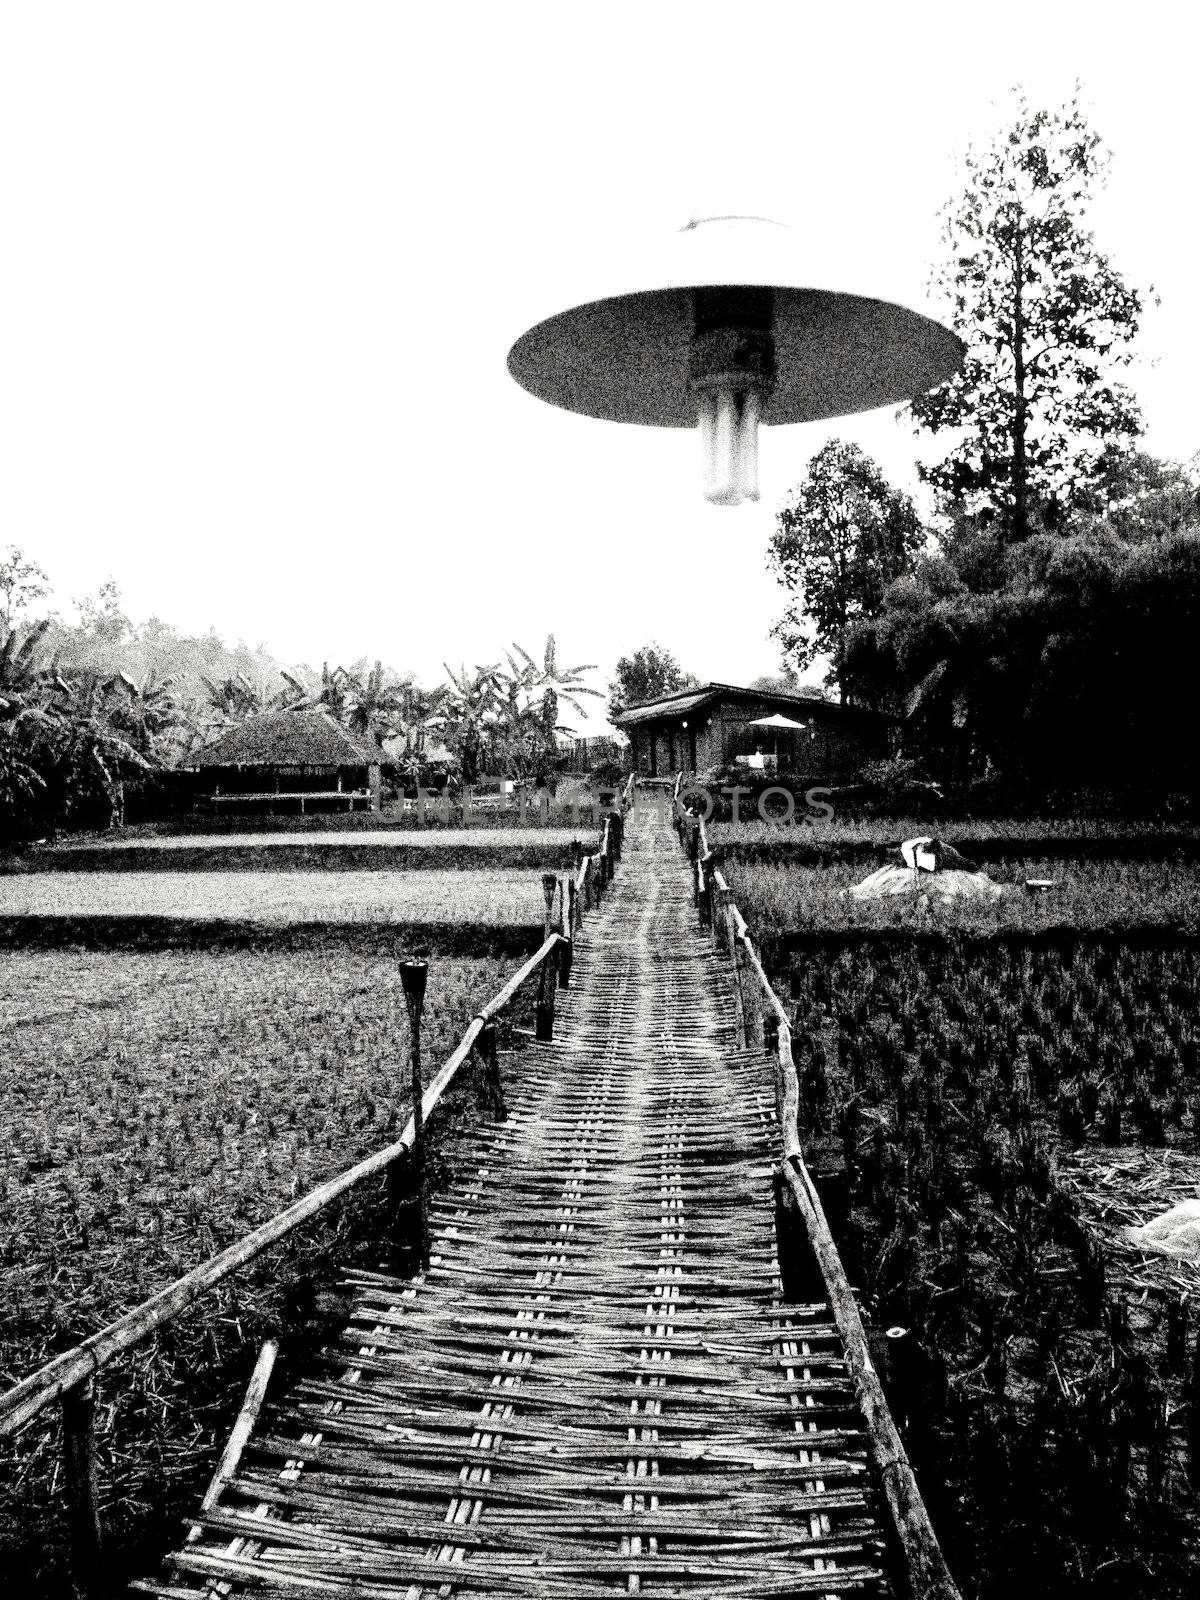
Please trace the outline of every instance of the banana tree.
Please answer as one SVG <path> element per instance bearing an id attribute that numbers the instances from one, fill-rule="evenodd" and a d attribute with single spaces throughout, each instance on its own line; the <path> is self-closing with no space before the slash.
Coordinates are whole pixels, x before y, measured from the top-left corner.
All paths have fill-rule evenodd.
<path id="1" fill-rule="evenodd" d="M 268 695 L 264 685 L 256 686 L 245 673 L 239 672 L 219 681 L 202 676 L 201 680 L 208 695 L 205 721 L 207 733 L 219 731 L 270 711 L 308 709 L 320 699 L 298 678 L 286 671 L 281 671 L 284 687 Z"/>
<path id="2" fill-rule="evenodd" d="M 494 764 L 498 754 L 497 739 L 504 725 L 504 686 L 499 666 L 478 666 L 470 674 L 464 664 L 456 674 L 447 664 L 445 668 L 449 680 L 440 712 L 445 741 L 458 761 L 461 781 L 465 784 L 475 783 L 480 776 L 485 756 Z"/>
<path id="3" fill-rule="evenodd" d="M 151 764 L 163 764 L 174 754 L 181 752 L 186 743 L 186 716 L 176 691 L 181 678 L 177 673 L 160 678 L 151 670 L 139 682 L 121 670 L 105 681 L 109 720 L 115 731 L 120 734 Z"/>
<path id="4" fill-rule="evenodd" d="M 45 620 L 28 629 L 0 624 L 0 830 L 15 833 L 37 823 L 38 803 L 46 789 L 45 771 L 51 760 L 52 741 L 57 730 L 57 719 L 50 709 L 50 697 L 57 668 L 43 656 L 40 647 L 50 623 Z"/>
<path id="5" fill-rule="evenodd" d="M 142 754 L 116 724 L 113 714 L 120 708 L 115 679 L 84 672 L 69 679 L 56 678 L 50 707 L 56 723 L 53 734 L 53 781 L 57 814 L 64 820 L 86 816 L 90 803 L 102 798 L 107 805 L 109 827 L 124 822 L 125 782 L 130 773 L 153 771 L 154 762 Z"/>
<path id="6" fill-rule="evenodd" d="M 505 688 L 514 741 L 533 744 L 535 758 L 544 762 L 556 754 L 556 735 L 573 733 L 574 729 L 558 721 L 560 708 L 563 703 L 585 718 L 586 710 L 578 698 L 582 695 L 602 698 L 602 692 L 585 683 L 583 674 L 597 670 L 594 663 L 565 668 L 558 667 L 555 637 L 551 633 L 547 637 L 541 664 L 518 643 L 513 647 L 523 662 L 519 667 L 510 653 L 507 657 L 509 668 Z"/>

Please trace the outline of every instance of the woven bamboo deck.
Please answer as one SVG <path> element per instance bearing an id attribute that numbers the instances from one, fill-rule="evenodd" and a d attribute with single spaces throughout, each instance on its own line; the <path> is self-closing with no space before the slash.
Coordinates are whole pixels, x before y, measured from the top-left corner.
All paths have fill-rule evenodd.
<path id="1" fill-rule="evenodd" d="M 509 1119 L 466 1134 L 455 1171 L 471 1174 L 434 1205 L 432 1265 L 417 1281 L 355 1273 L 351 1322 L 301 1383 L 264 1410 L 236 1472 L 148 1592 L 177 1598 L 208 1593 L 384 1596 L 773 1596 L 885 1593 L 881 1529 L 864 1436 L 828 1306 L 784 1304 L 777 1266 L 772 1174 L 778 1148 L 771 1063 L 762 1052 L 736 1049 L 728 968 L 698 929 L 687 869 L 668 826 L 643 810 L 632 816 L 623 865 L 577 948 L 571 987 L 560 995 L 555 1043 L 529 1046 L 508 1090 Z"/>

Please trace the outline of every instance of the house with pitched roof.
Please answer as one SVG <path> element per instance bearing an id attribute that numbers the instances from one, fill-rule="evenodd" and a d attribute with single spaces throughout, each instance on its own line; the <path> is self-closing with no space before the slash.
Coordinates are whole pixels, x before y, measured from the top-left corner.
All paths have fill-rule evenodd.
<path id="1" fill-rule="evenodd" d="M 633 772 L 651 778 L 700 773 L 741 764 L 754 768 L 771 768 L 837 781 L 850 777 L 866 761 L 887 755 L 891 719 L 879 713 L 826 701 L 815 695 L 746 688 L 721 682 L 711 682 L 630 707 L 614 716 L 613 723 L 630 739 Z"/>

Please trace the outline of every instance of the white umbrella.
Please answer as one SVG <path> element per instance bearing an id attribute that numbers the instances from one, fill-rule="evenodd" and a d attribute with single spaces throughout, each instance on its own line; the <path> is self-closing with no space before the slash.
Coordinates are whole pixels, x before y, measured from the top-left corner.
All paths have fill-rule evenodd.
<path id="1" fill-rule="evenodd" d="M 749 725 L 767 727 L 778 729 L 787 729 L 802 730 L 807 726 L 778 712 L 771 715 L 753 720 Z"/>
<path id="2" fill-rule="evenodd" d="M 778 730 L 782 729 L 793 730 L 802 730 L 807 726 L 779 712 L 751 721 L 750 726 L 770 728 L 776 730 L 774 744 L 774 755 L 777 763 L 778 757 Z"/>

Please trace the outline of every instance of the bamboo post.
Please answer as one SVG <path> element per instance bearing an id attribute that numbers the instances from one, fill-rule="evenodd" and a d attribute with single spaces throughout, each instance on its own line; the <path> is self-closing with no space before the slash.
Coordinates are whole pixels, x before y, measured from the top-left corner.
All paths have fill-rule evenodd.
<path id="1" fill-rule="evenodd" d="M 75 1593 L 82 1598 L 94 1593 L 100 1585 L 103 1544 L 99 1505 L 95 1428 L 95 1391 L 93 1379 L 88 1378 L 62 1394 L 61 1403 L 63 1473 L 67 1508 L 69 1564 Z"/>
<path id="2" fill-rule="evenodd" d="M 738 941 L 739 959 L 738 964 L 739 986 L 742 990 L 745 1043 L 747 1048 L 762 1048 L 764 1044 L 763 1015 L 760 990 L 753 978 L 747 983 L 747 969 L 749 965 L 747 941 L 744 936 Z"/>
<path id="3" fill-rule="evenodd" d="M 477 1045 L 484 1071 L 485 1097 L 488 1109 L 494 1120 L 501 1121 L 507 1120 L 508 1112 L 504 1096 L 499 1062 L 497 1025 L 494 1018 L 487 1018 L 478 1037 Z"/>
<path id="4" fill-rule="evenodd" d="M 560 941 L 558 953 L 558 984 L 560 988 L 569 989 L 574 951 L 574 911 L 573 880 L 568 875 L 560 879 Z"/>
<path id="5" fill-rule="evenodd" d="M 556 980 L 554 972 L 555 963 L 548 957 L 543 963 L 540 971 L 539 986 L 536 1008 L 535 1036 L 538 1042 L 548 1043 L 552 1041 L 554 1033 L 555 993 Z"/>
<path id="6" fill-rule="evenodd" d="M 410 1056 L 414 1131 L 411 1165 L 417 1212 L 417 1252 L 421 1268 L 428 1265 L 429 1255 L 428 1215 L 425 1168 L 423 1090 L 421 1055 L 421 1024 L 428 969 L 428 962 L 410 958 L 400 962 L 401 979 L 410 1022 L 411 1042 Z"/>
<path id="7" fill-rule="evenodd" d="M 552 925 L 553 905 L 558 883 L 557 874 L 550 872 L 542 873 L 542 884 L 545 903 L 544 940 L 550 937 L 553 930 Z"/>
<path id="8" fill-rule="evenodd" d="M 749 1043 L 743 977 L 744 959 L 740 942 L 735 940 L 733 944 L 733 962 L 734 994 L 737 1046 L 741 1049 L 747 1048 Z"/>
<path id="9" fill-rule="evenodd" d="M 686 848 L 689 861 L 697 862 L 699 853 L 699 819 L 690 813 L 687 813 L 684 819 L 684 825 L 686 829 Z"/>
<path id="10" fill-rule="evenodd" d="M 581 919 L 578 901 L 577 883 L 575 873 L 570 873 L 567 883 L 568 893 L 568 930 L 573 946 L 575 934 L 581 924 Z"/>
<path id="11" fill-rule="evenodd" d="M 773 1013 L 765 1013 L 762 1018 L 762 1042 L 765 1053 L 774 1056 L 778 1055 L 779 1033 L 779 1022 Z"/>
<path id="12" fill-rule="evenodd" d="M 727 905 L 730 892 L 728 887 L 712 881 L 710 891 L 712 902 L 712 914 L 711 923 L 714 949 L 719 949 L 726 941 L 726 929 L 728 920 Z"/>

